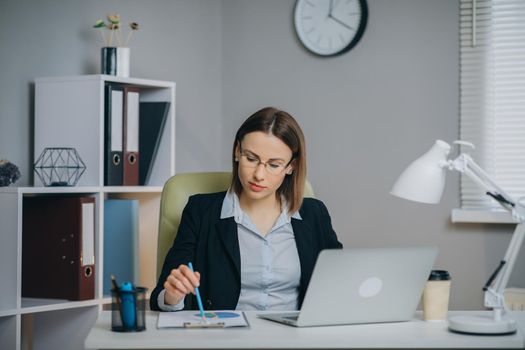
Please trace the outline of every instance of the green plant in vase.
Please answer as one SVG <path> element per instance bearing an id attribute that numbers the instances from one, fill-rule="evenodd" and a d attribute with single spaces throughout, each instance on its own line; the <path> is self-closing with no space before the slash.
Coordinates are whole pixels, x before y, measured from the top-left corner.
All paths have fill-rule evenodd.
<path id="1" fill-rule="evenodd" d="M 131 38 L 133 33 L 139 29 L 139 25 L 137 22 L 133 22 L 129 23 L 129 28 L 130 28 L 125 41 L 123 39 L 121 28 L 121 20 L 119 14 L 108 14 L 106 23 L 102 18 L 96 21 L 93 27 L 99 29 L 105 46 L 110 47 L 114 46 L 114 40 L 118 47 L 127 47 Z M 105 35 L 105 30 L 109 30 L 109 35 Z"/>

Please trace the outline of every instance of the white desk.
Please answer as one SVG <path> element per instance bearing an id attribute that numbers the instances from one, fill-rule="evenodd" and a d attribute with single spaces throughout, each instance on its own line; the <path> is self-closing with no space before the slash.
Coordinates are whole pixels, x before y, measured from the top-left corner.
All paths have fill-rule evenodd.
<path id="1" fill-rule="evenodd" d="M 146 319 L 146 331 L 137 333 L 121 333 L 111 332 L 110 312 L 106 311 L 101 314 L 84 342 L 87 349 L 240 349 L 244 348 L 259 349 L 338 349 L 363 348 L 525 348 L 524 336 L 525 330 L 525 312 L 513 312 L 513 318 L 518 320 L 520 329 L 516 334 L 501 336 L 478 336 L 457 334 L 447 331 L 447 322 L 422 322 L 420 312 L 413 321 L 408 322 L 341 326 L 296 328 L 256 318 L 256 312 L 246 312 L 250 324 L 250 328 L 208 329 L 156 329 L 157 312 L 148 312 Z M 461 314 L 480 314 L 488 312 L 480 311 L 478 312 L 461 312 Z M 452 312 L 449 314 L 457 314 L 460 312 Z"/>

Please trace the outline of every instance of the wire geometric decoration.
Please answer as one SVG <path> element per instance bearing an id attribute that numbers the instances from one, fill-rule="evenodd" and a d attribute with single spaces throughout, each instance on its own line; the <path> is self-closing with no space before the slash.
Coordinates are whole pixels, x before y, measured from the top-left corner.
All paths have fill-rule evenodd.
<path id="1" fill-rule="evenodd" d="M 86 167 L 75 148 L 53 147 L 45 148 L 36 161 L 34 165 L 35 171 L 44 186 L 75 186 L 86 168 Z"/>

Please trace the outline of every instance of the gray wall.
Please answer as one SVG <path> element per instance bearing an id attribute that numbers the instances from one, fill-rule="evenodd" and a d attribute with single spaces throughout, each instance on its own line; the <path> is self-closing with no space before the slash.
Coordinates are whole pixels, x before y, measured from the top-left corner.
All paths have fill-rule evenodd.
<path id="1" fill-rule="evenodd" d="M 33 145 L 32 140 L 33 100 L 32 81 L 36 77 L 89 74 L 99 74 L 99 51 L 103 44 L 100 34 L 92 27 L 95 21 L 109 13 L 118 12 L 124 24 L 136 20 L 142 28 L 130 40 L 131 56 L 131 75 L 137 77 L 173 81 L 177 82 L 177 155 L 176 164 L 178 171 L 202 170 L 220 167 L 220 159 L 214 152 L 221 147 L 221 114 L 222 106 L 221 87 L 222 47 L 222 1 L 193 0 L 188 1 L 158 0 L 154 1 L 134 0 L 119 1 L 89 0 L 1 0 L 0 5 L 0 159 L 8 159 L 20 167 L 23 177 L 17 184 L 22 185 L 32 184 Z"/>
<path id="2" fill-rule="evenodd" d="M 223 128 L 224 151 L 223 161 L 227 165 L 233 135 L 240 122 L 252 112 L 266 105 L 275 105 L 295 115 L 305 131 L 309 155 L 309 176 L 317 195 L 329 207 L 336 232 L 346 247 L 372 247 L 418 245 L 437 245 L 441 250 L 435 267 L 450 270 L 453 277 L 451 307 L 455 309 L 476 309 L 482 306 L 482 286 L 503 255 L 513 229 L 513 225 L 454 225 L 450 223 L 450 210 L 459 206 L 459 176 L 451 174 L 441 203 L 436 206 L 416 204 L 390 196 L 389 191 L 397 177 L 408 163 L 424 152 L 439 138 L 451 142 L 459 137 L 459 85 L 458 18 L 459 6 L 457 0 L 369 0 L 370 21 L 361 42 L 350 52 L 340 57 L 324 59 L 311 55 L 302 48 L 294 34 L 291 18 L 294 1 L 225 0 L 223 10 L 223 102 L 225 122 Z M 525 255 L 523 252 L 514 275 L 513 284 L 524 286 Z"/>
<path id="3" fill-rule="evenodd" d="M 370 15 L 368 27 L 362 40 L 352 51 L 340 57 L 323 59 L 311 55 L 302 48 L 294 34 L 292 23 L 293 0 L 183 0 L 72 1 L 4 0 L 0 5 L 0 158 L 7 158 L 19 165 L 23 173 L 21 184 L 30 184 L 32 156 L 32 96 L 30 82 L 40 76 L 91 74 L 98 72 L 99 34 L 90 28 L 94 20 L 111 11 L 119 11 L 124 21 L 137 20 L 143 27 L 132 40 L 132 76 L 177 81 L 177 168 L 178 172 L 229 169 L 231 145 L 234 133 L 242 120 L 261 107 L 275 105 L 288 111 L 298 119 L 307 135 L 309 175 L 317 194 L 329 207 L 335 228 L 346 247 L 374 247 L 416 245 L 437 245 L 441 251 L 435 267 L 451 270 L 453 280 L 451 307 L 455 309 L 479 309 L 482 304 L 481 287 L 503 255 L 513 229 L 512 225 L 452 225 L 449 220 L 451 209 L 459 206 L 458 175 L 451 174 L 442 202 L 436 206 L 419 205 L 388 196 L 390 187 L 404 167 L 439 138 L 453 142 L 458 136 L 459 85 L 458 46 L 458 0 L 369 0 Z M 522 252 L 512 281 L 514 285 L 525 286 L 524 276 L 525 256 Z"/>

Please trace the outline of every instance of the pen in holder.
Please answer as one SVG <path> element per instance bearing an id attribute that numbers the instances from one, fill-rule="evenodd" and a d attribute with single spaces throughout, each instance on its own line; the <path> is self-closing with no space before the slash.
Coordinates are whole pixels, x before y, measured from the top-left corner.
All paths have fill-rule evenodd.
<path id="1" fill-rule="evenodd" d="M 118 288 L 114 287 L 111 291 L 112 299 L 112 303 L 111 307 L 112 313 L 112 331 L 121 332 L 132 332 L 145 330 L 145 317 L 146 295 L 147 288 L 139 287 L 135 287 L 129 282 L 121 284 L 123 285 Z"/>

